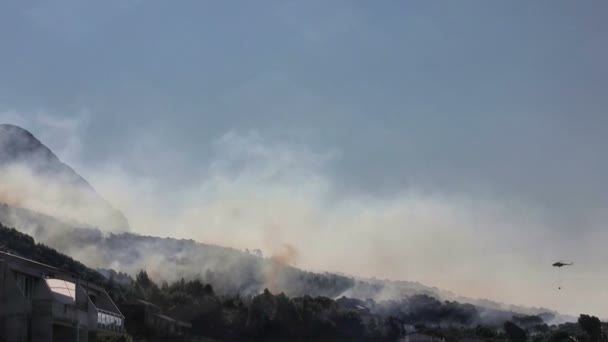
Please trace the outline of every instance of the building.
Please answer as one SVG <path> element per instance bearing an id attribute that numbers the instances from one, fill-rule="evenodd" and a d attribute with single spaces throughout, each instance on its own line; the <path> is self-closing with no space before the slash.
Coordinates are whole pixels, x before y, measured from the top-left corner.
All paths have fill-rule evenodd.
<path id="1" fill-rule="evenodd" d="M 181 321 L 164 314 L 159 307 L 151 303 L 141 300 L 136 300 L 132 302 L 123 304 L 121 308 L 128 320 L 129 330 L 134 336 L 154 336 L 164 338 L 171 338 L 191 336 L 192 330 L 192 323 Z"/>
<path id="2" fill-rule="evenodd" d="M 56 341 L 95 342 L 98 336 L 124 334 L 124 317 L 120 311 L 102 287 L 82 281 L 54 267 L 0 251 L 0 342 L 47 342 Z"/>

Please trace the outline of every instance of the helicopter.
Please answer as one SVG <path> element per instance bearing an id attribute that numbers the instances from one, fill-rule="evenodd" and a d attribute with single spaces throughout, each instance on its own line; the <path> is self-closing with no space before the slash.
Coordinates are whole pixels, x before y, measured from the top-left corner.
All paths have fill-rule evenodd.
<path id="1" fill-rule="evenodd" d="M 570 263 L 559 261 L 552 264 L 553 265 L 551 266 L 560 268 L 564 266 L 570 266 L 574 264 L 571 261 Z"/>
<path id="2" fill-rule="evenodd" d="M 561 270 L 562 267 L 566 266 L 570 266 L 574 264 L 573 262 L 568 262 L 558 261 L 552 264 L 553 267 L 556 267 Z M 562 289 L 561 284 L 561 272 L 559 272 L 559 279 L 558 290 L 560 290 Z"/>

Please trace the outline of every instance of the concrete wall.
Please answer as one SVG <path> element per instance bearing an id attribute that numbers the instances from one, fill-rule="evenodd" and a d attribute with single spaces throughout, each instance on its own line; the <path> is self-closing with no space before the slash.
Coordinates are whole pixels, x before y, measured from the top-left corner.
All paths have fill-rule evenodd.
<path id="1" fill-rule="evenodd" d="M 0 328 L 0 335 L 7 341 L 28 341 L 28 324 L 31 311 L 31 303 L 23 295 L 19 289 L 14 279 L 13 273 L 5 262 L 0 261 L 0 304 L 0 314 L 2 325 Z"/>
<path id="2" fill-rule="evenodd" d="M 28 321 L 27 317 L 23 316 L 15 315 L 4 317 L 4 331 L 0 331 L 0 336 L 3 336 L 4 340 L 8 342 L 28 341 Z"/>
<path id="3" fill-rule="evenodd" d="M 53 330 L 52 328 L 53 320 L 50 314 L 46 315 L 36 315 L 32 317 L 31 330 L 31 341 L 33 342 L 52 341 L 53 335 Z"/>
<path id="4" fill-rule="evenodd" d="M 61 325 L 54 325 L 53 328 L 53 338 L 48 342 L 76 342 L 77 340 L 76 335 L 76 331 L 74 327 L 65 326 Z"/>
<path id="5" fill-rule="evenodd" d="M 89 330 L 95 330 L 97 327 L 97 311 L 94 304 L 90 299 L 87 293 L 81 286 L 77 284 L 76 289 L 76 300 L 78 304 L 81 308 L 86 310 L 85 313 L 85 317 L 81 320 L 81 324 L 85 324 Z"/>
<path id="6" fill-rule="evenodd" d="M 24 296 L 18 287 L 14 279 L 14 276 L 12 272 L 4 262 L 0 261 L 0 303 L 5 304 L 0 307 L 0 315 L 14 314 L 18 315 L 21 314 L 26 315 L 31 312 L 31 306 L 28 300 Z"/>
<path id="7" fill-rule="evenodd" d="M 11 261 L 0 257 L 0 342 L 69 342 L 73 341 L 84 342 L 94 342 L 97 337 L 97 308 L 90 300 L 86 291 L 77 284 L 76 289 L 76 305 L 66 306 L 57 302 L 44 279 L 42 271 L 37 267 L 25 264 L 29 261 L 20 259 Z M 26 298 L 15 279 L 14 269 L 28 276 L 27 285 L 30 298 Z M 113 311 L 119 312 L 115 305 L 103 290 L 97 290 L 99 299 L 102 305 Z M 72 319 L 80 321 L 77 330 L 75 321 L 71 323 Z"/>
<path id="8" fill-rule="evenodd" d="M 53 325 L 53 339 L 48 341 L 51 342 L 91 342 L 89 338 L 88 329 L 77 329 L 76 326 Z"/>
<path id="9" fill-rule="evenodd" d="M 43 279 L 37 279 L 37 281 L 33 292 L 32 311 L 31 336 L 32 342 L 51 341 L 53 336 L 53 331 L 52 326 L 53 322 L 52 311 L 52 305 L 53 299 L 46 283 Z"/>

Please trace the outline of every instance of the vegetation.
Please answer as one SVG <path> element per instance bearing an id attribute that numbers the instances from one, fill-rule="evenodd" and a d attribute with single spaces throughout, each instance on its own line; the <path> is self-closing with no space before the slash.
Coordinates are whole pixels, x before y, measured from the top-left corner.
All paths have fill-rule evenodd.
<path id="1" fill-rule="evenodd" d="M 20 232 L 14 228 L 9 228 L 0 223 L 0 251 L 4 251 L 58 268 L 77 276 L 81 279 L 97 283 L 103 283 L 105 278 L 100 274 L 94 270 L 87 267 L 83 264 L 64 254 L 60 253 L 54 249 L 40 243 L 36 243 L 32 237 L 26 234 Z"/>
<path id="2" fill-rule="evenodd" d="M 81 278 L 103 285 L 120 307 L 141 299 L 158 306 L 166 316 L 192 323 L 192 334 L 224 340 L 315 340 L 325 339 L 340 340 L 396 340 L 413 331 L 443 339 L 448 342 L 461 340 L 533 342 L 608 342 L 608 325 L 594 316 L 580 315 L 578 322 L 548 326 L 545 320 L 552 319 L 552 315 L 514 315 L 498 324 L 482 317 L 479 306 L 451 301 L 441 301 L 429 295 L 413 295 L 397 300 L 377 302 L 371 299 L 364 300 L 342 297 L 299 295 L 273 294 L 267 289 L 257 294 L 225 294 L 199 279 L 186 280 L 182 278 L 177 282 L 156 284 L 143 269 L 132 278 L 126 274 L 108 270 L 101 271 L 105 276 L 87 267 L 81 263 L 42 244 L 37 244 L 32 237 L 0 224 L 0 249 L 68 271 Z M 323 289 L 349 286 L 350 278 L 324 278 L 317 275 L 300 272 L 301 280 L 313 284 L 320 284 Z M 133 340 L 154 340 L 154 335 L 127 318 L 126 327 Z M 321 285 L 329 280 L 330 286 Z"/>
<path id="3" fill-rule="evenodd" d="M 128 287 L 118 286 L 108 290 L 120 306 L 128 303 L 136 298 L 141 298 L 162 308 L 167 315 L 185 321 L 192 322 L 194 334 L 223 339 L 274 339 L 297 338 L 304 340 L 327 338 L 343 340 L 392 339 L 403 335 L 403 322 L 395 317 L 376 314 L 364 307 L 365 303 L 354 299 L 342 298 L 336 300 L 326 297 L 318 297 L 304 296 L 291 298 L 282 293 L 275 295 L 266 290 L 256 296 L 218 296 L 211 286 L 198 280 L 187 281 L 183 280 L 159 286 L 153 282 L 145 271 L 141 271 L 136 276 L 134 281 Z M 146 336 L 133 336 L 137 338 Z"/>
<path id="4" fill-rule="evenodd" d="M 501 325 L 482 324 L 476 306 L 454 302 L 443 302 L 426 295 L 416 295 L 397 301 L 376 302 L 370 299 L 364 301 L 356 299 L 343 297 L 336 299 L 320 296 L 306 296 L 290 297 L 282 293 L 273 295 L 268 289 L 257 295 L 244 297 L 218 295 L 210 285 L 197 280 L 187 281 L 183 280 L 159 286 L 153 282 L 145 271 L 140 271 L 128 286 L 116 286 L 111 292 L 116 299 L 140 298 L 158 305 L 170 316 L 192 323 L 194 334 L 225 340 L 282 340 L 286 338 L 304 340 L 330 339 L 337 340 L 397 340 L 414 331 L 449 341 L 472 340 L 486 341 L 543 342 L 573 341 L 586 342 L 607 342 L 605 327 L 596 317 L 581 315 L 578 323 L 570 323 L 549 327 L 540 316 L 515 315 Z"/>
<path id="5" fill-rule="evenodd" d="M 523 342 L 527 341 L 527 334 L 526 330 L 523 329 L 514 323 L 510 321 L 506 321 L 504 324 L 504 328 L 505 334 L 509 341 L 514 342 Z"/>

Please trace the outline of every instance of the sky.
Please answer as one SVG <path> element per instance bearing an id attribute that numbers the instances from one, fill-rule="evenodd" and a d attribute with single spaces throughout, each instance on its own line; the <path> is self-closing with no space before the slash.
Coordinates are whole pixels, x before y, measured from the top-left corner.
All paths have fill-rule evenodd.
<path id="1" fill-rule="evenodd" d="M 134 231 L 153 235 L 184 237 L 241 248 L 261 248 L 269 253 L 286 243 L 298 248 L 298 267 L 383 278 L 413 280 L 473 297 L 485 297 L 510 303 L 551 307 L 570 314 L 589 313 L 608 317 L 608 272 L 603 261 L 608 259 L 608 160 L 605 148 L 608 144 L 608 22 L 606 1 L 340 1 L 268 1 L 244 2 L 110 0 L 101 2 L 72 0 L 50 1 L 9 0 L 0 4 L 0 121 L 19 124 L 31 131 L 88 180 L 105 197 L 128 216 Z M 549 265 L 560 259 L 575 261 L 575 266 L 562 272 L 563 291 L 556 291 L 559 274 Z"/>

